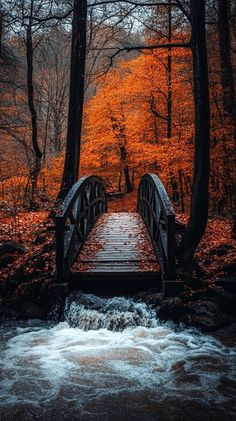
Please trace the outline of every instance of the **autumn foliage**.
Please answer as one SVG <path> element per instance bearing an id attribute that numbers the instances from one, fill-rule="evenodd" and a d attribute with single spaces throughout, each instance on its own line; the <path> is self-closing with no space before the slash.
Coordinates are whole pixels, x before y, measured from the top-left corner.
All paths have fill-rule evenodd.
<path id="1" fill-rule="evenodd" d="M 144 54 L 132 60 L 123 62 L 105 76 L 102 84 L 96 95 L 89 100 L 86 105 L 81 168 L 84 173 L 88 167 L 101 175 L 112 185 L 113 189 L 126 191 L 127 187 L 125 182 L 124 167 L 127 166 L 133 189 L 137 188 L 141 175 L 146 172 L 158 172 L 172 196 L 177 195 L 176 184 L 180 178 L 185 192 L 190 188 L 190 182 L 192 167 L 193 134 L 194 129 L 193 114 L 193 103 L 190 72 L 191 62 L 189 52 L 184 50 L 173 53 L 174 66 L 173 73 L 173 105 L 172 118 L 173 124 L 172 137 L 167 139 L 167 89 L 166 52 Z M 122 159 L 122 148 L 125 149 L 125 163 Z"/>
<path id="2" fill-rule="evenodd" d="M 86 88 L 79 176 L 93 173 L 103 177 L 108 191 L 121 193 L 120 198 L 110 202 L 110 211 L 136 211 L 136 194 L 140 178 L 146 171 L 158 174 L 166 188 L 177 212 L 187 222 L 192 186 L 194 142 L 194 105 L 192 59 L 191 50 L 187 48 L 172 48 L 171 53 L 171 76 L 168 67 L 169 49 L 159 49 L 137 51 L 129 55 L 122 54 L 108 67 L 97 67 L 89 80 L 92 60 L 88 58 Z M 65 28 L 59 26 L 47 29 L 47 34 L 36 33 L 34 41 L 35 45 L 33 82 L 38 122 L 38 140 L 42 153 L 41 168 L 37 179 L 36 213 L 29 217 L 31 179 L 33 163 L 33 154 L 31 142 L 31 122 L 27 102 L 27 97 L 24 37 L 10 35 L 13 59 L 1 57 L 2 68 L 1 73 L 2 87 L 1 106 L 0 148 L 2 155 L 0 166 L 0 212 L 5 220 L 1 228 L 1 240 L 9 239 L 27 243 L 31 234 L 27 229 L 28 240 L 23 233 L 23 225 L 30 226 L 33 233 L 36 225 L 41 223 L 41 215 L 52 208 L 60 186 L 64 160 L 69 89 L 69 36 Z M 212 218 L 210 228 L 216 237 L 221 235 L 214 218 L 226 218 L 227 231 L 230 238 L 232 212 L 235 207 L 235 195 L 236 175 L 234 155 L 235 151 L 235 129 L 231 115 L 225 112 L 223 101 L 223 92 L 217 33 L 209 27 L 207 31 L 208 42 L 211 115 L 210 218 Z M 179 30 L 176 25 L 172 32 L 170 42 L 187 42 L 191 35 L 185 25 Z M 148 45 L 158 41 L 165 44 L 166 40 L 158 30 L 153 38 L 147 30 L 142 35 Z M 101 26 L 96 37 L 96 46 L 101 35 L 111 36 L 109 26 Z M 207 234 L 212 246 L 222 243 Z M 166 16 L 164 11 L 160 18 L 164 20 Z M 105 52 L 100 62 L 105 62 Z"/>

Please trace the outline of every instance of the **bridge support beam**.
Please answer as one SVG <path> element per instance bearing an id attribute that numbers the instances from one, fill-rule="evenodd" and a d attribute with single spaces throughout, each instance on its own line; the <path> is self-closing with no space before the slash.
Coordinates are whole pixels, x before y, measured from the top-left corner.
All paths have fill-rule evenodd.
<path id="1" fill-rule="evenodd" d="M 163 283 L 163 297 L 174 297 L 178 296 L 182 291 L 183 293 L 183 285 L 184 285 L 182 281 L 172 280 L 163 280 L 162 285 Z"/>

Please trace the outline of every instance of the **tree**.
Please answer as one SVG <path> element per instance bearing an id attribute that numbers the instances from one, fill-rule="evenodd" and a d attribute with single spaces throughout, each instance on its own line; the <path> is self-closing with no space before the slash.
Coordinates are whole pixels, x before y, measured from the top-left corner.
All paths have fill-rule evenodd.
<path id="1" fill-rule="evenodd" d="M 69 71 L 70 53 L 69 49 L 70 43 L 69 34 L 65 30 L 62 25 L 58 25 L 45 34 L 44 33 L 39 47 L 35 61 L 35 82 L 40 88 L 38 99 L 38 116 L 40 120 L 41 126 L 42 141 L 43 145 L 44 162 L 52 157 L 60 156 L 64 149 L 65 141 L 68 105 L 69 85 Z"/>
<path id="2" fill-rule="evenodd" d="M 191 53 L 187 50 L 176 50 L 172 52 L 173 64 L 172 74 L 173 82 L 172 94 L 173 98 L 173 137 L 170 144 L 167 137 L 166 123 L 167 107 L 167 95 L 168 89 L 166 75 L 166 68 L 163 64 L 167 57 L 167 50 L 160 52 L 150 52 L 128 61 L 123 61 L 107 74 L 93 98 L 89 99 L 85 106 L 85 119 L 82 149 L 81 171 L 86 174 L 86 167 L 98 173 L 112 184 L 121 184 L 124 191 L 128 190 L 129 182 L 125 183 L 124 169 L 127 164 L 132 179 L 137 185 L 143 172 L 156 170 L 171 193 L 170 183 L 173 176 L 178 179 L 180 169 L 184 184 L 181 198 L 186 193 L 185 186 L 186 177 L 190 177 L 192 170 L 192 143 L 194 126 L 192 113 L 193 107 L 193 99 L 191 83 Z M 121 161 L 121 146 L 125 147 L 126 163 Z M 119 183 L 120 174 L 124 175 L 124 183 Z M 155 116 L 153 114 L 153 107 L 155 107 Z M 181 95 L 181 102 L 177 101 Z M 152 99 L 152 108 L 150 102 L 150 97 Z M 155 117 L 155 125 L 152 118 Z"/>
<path id="3" fill-rule="evenodd" d="M 60 191 L 58 197 L 60 199 L 64 198 L 66 194 L 75 182 L 77 179 L 79 166 L 80 156 L 81 135 L 83 114 L 84 92 L 85 72 L 86 50 L 86 38 L 87 16 L 87 0 L 74 0 L 73 11 L 72 30 L 71 53 L 70 85 L 68 119 L 67 134 L 67 141 L 66 145 L 64 169 Z"/>
<path id="4" fill-rule="evenodd" d="M 223 95 L 223 105 L 225 113 L 231 117 L 233 125 L 234 147 L 234 154 L 236 151 L 236 101 L 234 81 L 233 70 L 231 55 L 230 28 L 229 20 L 230 4 L 229 0 L 218 0 L 218 20 L 219 38 L 220 56 L 221 72 L 221 76 Z M 236 185 L 234 184 L 233 188 L 234 192 L 233 202 L 234 212 L 234 222 L 232 235 L 236 238 L 236 196 L 235 189 Z"/>
<path id="5" fill-rule="evenodd" d="M 236 140 L 236 108 L 235 89 L 234 84 L 233 69 L 231 57 L 230 27 L 229 20 L 230 3 L 229 0 L 218 0 L 218 20 L 219 38 L 220 54 L 221 72 L 221 76 L 223 92 L 223 103 L 225 111 L 232 117 L 234 123 L 235 129 L 235 142 Z"/>
<path id="6" fill-rule="evenodd" d="M 121 113 L 120 119 L 116 118 L 111 109 L 109 111 L 109 115 L 111 122 L 111 126 L 114 133 L 115 138 L 117 139 L 120 156 L 121 169 L 120 174 L 124 173 L 125 183 L 125 188 L 127 193 L 128 193 L 132 192 L 133 188 L 131 180 L 130 181 L 129 167 L 127 163 L 127 143 L 126 134 L 125 119 L 124 112 L 122 104 L 121 105 Z M 120 192 L 120 187 L 119 190 Z"/>
<path id="7" fill-rule="evenodd" d="M 34 158 L 30 173 L 31 177 L 31 195 L 30 206 L 32 210 L 35 206 L 35 197 L 37 190 L 37 186 L 38 174 L 40 173 L 41 167 L 42 152 L 39 145 L 38 138 L 38 133 L 37 114 L 35 106 L 34 90 L 33 79 L 33 54 L 34 52 L 33 47 L 32 34 L 33 16 L 34 0 L 31 0 L 30 7 L 30 13 L 28 21 L 26 28 L 26 44 L 27 66 L 27 84 L 28 100 L 28 104 L 31 116 L 31 137 L 33 150 L 34 154 Z"/>
<path id="8" fill-rule="evenodd" d="M 192 47 L 194 83 L 195 121 L 195 141 L 194 170 L 192 187 L 190 217 L 180 246 L 179 255 L 182 265 L 187 266 L 191 264 L 196 249 L 205 231 L 208 218 L 209 184 L 210 152 L 210 116 L 208 71 L 206 38 L 205 15 L 205 0 L 191 0 Z"/>

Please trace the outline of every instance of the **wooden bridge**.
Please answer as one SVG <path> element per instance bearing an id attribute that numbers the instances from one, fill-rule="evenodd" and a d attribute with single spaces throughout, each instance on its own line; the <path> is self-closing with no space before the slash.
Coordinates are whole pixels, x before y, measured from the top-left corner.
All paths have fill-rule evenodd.
<path id="1" fill-rule="evenodd" d="M 141 179 L 138 192 L 137 213 L 107 213 L 107 193 L 102 179 L 96 176 L 83 177 L 76 182 L 69 192 L 62 205 L 60 213 L 56 217 L 56 259 L 57 283 L 66 285 L 68 290 L 77 289 L 89 292 L 115 293 L 119 292 L 128 293 L 151 288 L 159 289 L 167 296 L 177 295 L 182 287 L 181 282 L 176 281 L 175 270 L 176 247 L 175 226 L 175 215 L 170 200 L 164 187 L 159 178 L 153 174 L 145 174 Z"/>

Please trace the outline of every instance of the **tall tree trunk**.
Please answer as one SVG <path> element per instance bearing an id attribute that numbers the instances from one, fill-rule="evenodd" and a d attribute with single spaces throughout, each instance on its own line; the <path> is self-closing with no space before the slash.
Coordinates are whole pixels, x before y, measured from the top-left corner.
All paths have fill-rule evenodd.
<path id="1" fill-rule="evenodd" d="M 115 117 L 111 109 L 109 108 L 110 117 L 112 126 L 112 130 L 114 131 L 115 138 L 117 139 L 119 147 L 120 152 L 120 156 L 121 170 L 122 170 L 124 174 L 125 184 L 125 189 L 127 193 L 132 192 L 133 188 L 132 183 L 130 177 L 129 168 L 127 162 L 126 138 L 125 127 L 125 117 L 123 112 L 121 109 L 121 120 L 119 121 L 117 117 Z"/>
<path id="2" fill-rule="evenodd" d="M 29 21 L 27 26 L 26 43 L 27 65 L 27 78 L 28 100 L 28 104 L 31 116 L 31 139 L 34 153 L 33 162 L 31 169 L 31 192 L 30 207 L 31 209 L 35 208 L 35 197 L 37 190 L 37 186 L 38 176 L 41 169 L 41 165 L 42 153 L 39 146 L 38 139 L 37 112 L 36 114 L 34 99 L 33 72 L 33 53 L 32 30 L 33 2 L 33 0 L 32 0 Z"/>
<path id="3" fill-rule="evenodd" d="M 176 180 L 175 176 L 171 169 L 171 167 L 169 164 L 170 169 L 169 172 L 170 182 L 172 193 L 172 199 L 174 203 L 179 201 L 179 197 L 178 184 Z"/>
<path id="4" fill-rule="evenodd" d="M 219 40 L 220 53 L 221 71 L 221 76 L 223 92 L 223 103 L 225 111 L 230 114 L 236 125 L 236 107 L 235 92 L 234 83 L 232 62 L 231 58 L 230 43 L 230 34 L 229 13 L 229 9 L 230 5 L 229 0 L 218 0 L 218 18 Z"/>
<path id="5" fill-rule="evenodd" d="M 72 31 L 71 56 L 70 87 L 68 117 L 67 138 L 64 169 L 60 191 L 58 197 L 60 199 L 64 198 L 68 191 L 76 181 L 78 176 L 80 157 L 81 136 L 83 112 L 84 94 L 85 69 L 86 55 L 86 37 L 87 15 L 87 0 L 74 0 L 73 12 Z"/>
<path id="6" fill-rule="evenodd" d="M 190 216 L 180 247 L 179 253 L 180 261 L 184 266 L 190 266 L 196 249 L 205 231 L 208 218 L 209 173 L 210 161 L 210 118 L 209 95 L 208 67 L 207 58 L 205 19 L 205 0 L 191 0 L 192 32 L 192 45 L 194 84 L 195 118 L 195 141 L 194 164 L 194 170 L 192 190 Z"/>
<path id="7" fill-rule="evenodd" d="M 170 48 L 168 49 L 167 66 L 167 83 L 168 87 L 167 98 L 167 138 L 170 139 L 172 135 L 172 49 Z M 169 5 L 168 10 L 168 39 L 169 45 L 172 41 L 172 9 L 171 5 Z"/>
<path id="8" fill-rule="evenodd" d="M 236 149 L 236 101 L 233 70 L 231 53 L 230 32 L 230 0 L 218 0 L 218 19 L 219 41 L 220 52 L 221 74 L 221 79 L 223 94 L 223 105 L 225 113 L 230 115 L 232 119 L 234 130 L 234 146 Z M 225 140 L 224 145 L 226 161 L 226 167 L 228 170 L 228 174 L 226 174 L 226 181 L 225 185 L 230 200 L 233 217 L 235 217 L 236 200 L 235 187 L 232 181 L 231 176 L 235 177 L 235 165 L 231 166 L 230 159 L 230 151 Z"/>
<path id="9" fill-rule="evenodd" d="M 125 183 L 126 185 L 126 192 L 129 193 L 133 191 L 132 183 L 130 178 L 129 169 L 128 165 L 127 164 L 124 168 Z"/>
<path id="10" fill-rule="evenodd" d="M 157 115 L 155 101 L 154 95 L 155 94 L 151 93 L 150 98 L 150 107 L 153 118 L 153 123 L 154 139 L 153 143 L 156 144 L 158 144 L 159 137 L 158 134 L 158 128 Z"/>
<path id="11" fill-rule="evenodd" d="M 121 192 L 121 187 L 122 175 L 122 171 L 121 169 L 119 173 L 118 186 L 118 192 Z"/>
<path id="12" fill-rule="evenodd" d="M 179 178 L 180 193 L 180 197 L 181 211 L 183 215 L 185 211 L 184 197 L 183 182 L 183 178 L 182 171 L 180 168 L 178 172 Z"/>
<path id="13" fill-rule="evenodd" d="M 54 147 L 54 151 L 53 151 L 55 156 L 59 156 L 59 155 L 61 151 L 61 130 L 62 132 L 60 116 L 58 112 L 58 110 L 55 110 L 53 117 L 54 131 L 54 143 L 53 141 Z"/>
<path id="14" fill-rule="evenodd" d="M 130 180 L 129 168 L 126 162 L 127 154 L 125 146 L 123 145 L 124 146 L 120 146 L 120 150 L 121 162 L 123 170 L 125 181 L 125 189 L 127 193 L 129 193 L 133 191 L 131 179 Z"/>

